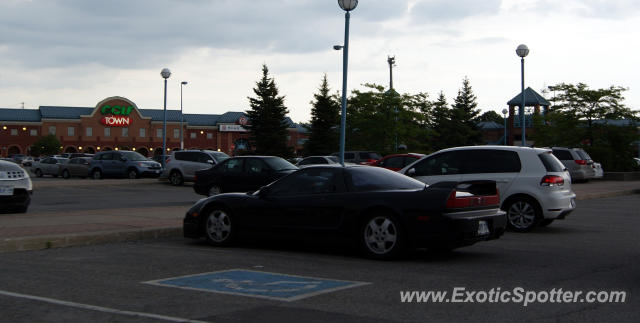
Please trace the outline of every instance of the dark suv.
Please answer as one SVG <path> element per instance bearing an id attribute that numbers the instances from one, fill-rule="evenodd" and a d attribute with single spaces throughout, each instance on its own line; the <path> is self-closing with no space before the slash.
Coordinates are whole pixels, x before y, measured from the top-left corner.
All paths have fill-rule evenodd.
<path id="1" fill-rule="evenodd" d="M 172 185 L 181 185 L 186 181 L 194 181 L 196 171 L 210 168 L 228 158 L 230 157 L 226 153 L 209 150 L 184 150 L 182 151 L 174 151 L 165 159 L 165 167 L 161 176 L 161 179 L 168 179 Z"/>
<path id="2" fill-rule="evenodd" d="M 161 173 L 162 169 L 160 163 L 155 162 L 148 159 L 142 155 L 134 151 L 103 151 L 96 154 L 90 162 L 89 169 L 89 173 L 93 179 L 100 179 L 106 176 L 111 176 L 120 177 L 124 176 L 133 179 L 143 176 L 146 177 L 158 177 Z"/>

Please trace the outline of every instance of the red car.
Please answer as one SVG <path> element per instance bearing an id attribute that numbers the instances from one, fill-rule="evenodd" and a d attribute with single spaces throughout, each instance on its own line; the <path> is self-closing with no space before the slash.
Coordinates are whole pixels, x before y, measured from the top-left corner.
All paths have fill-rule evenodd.
<path id="1" fill-rule="evenodd" d="M 371 164 L 371 166 L 383 167 L 394 171 L 398 171 L 410 164 L 427 155 L 416 153 L 409 153 L 405 154 L 398 154 L 388 155 L 381 159 Z"/>

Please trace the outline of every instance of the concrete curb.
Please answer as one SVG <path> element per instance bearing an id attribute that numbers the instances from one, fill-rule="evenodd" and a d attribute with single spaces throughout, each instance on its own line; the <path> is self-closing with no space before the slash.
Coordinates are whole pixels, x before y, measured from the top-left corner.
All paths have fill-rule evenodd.
<path id="1" fill-rule="evenodd" d="M 163 227 L 161 228 L 152 228 L 110 231 L 54 235 L 46 236 L 10 238 L 0 241 L 0 253 L 5 252 L 10 252 L 59 248 L 75 246 L 83 246 L 108 243 L 123 242 L 183 236 L 182 227 Z"/>
<path id="2" fill-rule="evenodd" d="M 576 200 L 588 200 L 593 199 L 613 197 L 624 196 L 629 195 L 640 194 L 640 189 L 632 189 L 628 190 L 624 190 L 608 192 L 600 193 L 586 193 L 576 197 Z"/>

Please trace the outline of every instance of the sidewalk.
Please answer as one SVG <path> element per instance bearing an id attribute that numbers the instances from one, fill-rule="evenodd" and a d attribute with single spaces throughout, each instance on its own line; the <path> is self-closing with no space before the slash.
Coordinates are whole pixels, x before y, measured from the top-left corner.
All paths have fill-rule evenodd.
<path id="1" fill-rule="evenodd" d="M 182 236 L 182 219 L 189 206 L 174 206 L 172 207 L 150 207 L 64 212 L 47 212 L 20 214 L 0 214 L 0 252 L 6 252 L 43 249 L 104 243 L 119 242 L 177 236 Z M 573 188 L 577 195 L 577 200 L 582 200 L 636 194 L 640 194 L 640 181 L 592 181 L 588 183 L 573 184 Z M 100 185 L 125 185 L 148 184 L 158 180 L 103 180 Z M 75 181 L 55 182 L 34 182 L 34 187 L 50 187 L 58 185 L 83 185 Z"/>

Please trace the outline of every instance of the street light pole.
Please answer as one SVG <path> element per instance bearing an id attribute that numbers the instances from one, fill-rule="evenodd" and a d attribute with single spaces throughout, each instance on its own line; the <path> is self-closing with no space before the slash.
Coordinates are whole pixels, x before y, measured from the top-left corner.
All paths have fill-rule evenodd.
<path id="1" fill-rule="evenodd" d="M 507 115 L 508 111 L 506 108 L 502 110 L 503 117 L 504 121 L 504 144 L 506 147 L 507 143 Z"/>
<path id="2" fill-rule="evenodd" d="M 169 69 L 165 68 L 161 71 L 161 75 L 164 79 L 164 101 L 163 124 L 163 148 L 161 156 L 162 156 L 161 161 L 162 166 L 164 167 L 165 165 L 165 160 L 164 156 L 166 152 L 166 117 L 167 95 L 167 79 L 170 77 L 171 73 Z"/>
<path id="3" fill-rule="evenodd" d="M 520 113 L 520 117 L 522 125 L 522 146 L 526 146 L 526 138 L 525 129 L 526 125 L 525 112 L 525 107 L 526 101 L 525 101 L 524 78 L 524 57 L 528 56 L 529 51 L 528 46 L 522 44 L 517 47 L 516 52 L 519 57 L 521 57 L 521 85 L 522 103 L 520 109 L 519 108 Z"/>
<path id="4" fill-rule="evenodd" d="M 180 118 L 180 150 L 184 150 L 183 130 L 183 86 L 188 84 L 188 82 L 184 81 L 181 82 L 180 101 L 180 113 L 181 111 Z"/>
<path id="5" fill-rule="evenodd" d="M 388 61 L 390 72 L 390 79 L 389 84 L 390 90 L 389 88 L 389 93 L 392 97 L 391 98 L 393 99 L 394 92 L 393 91 L 393 77 L 392 70 L 393 72 L 393 67 L 395 64 L 395 56 L 393 57 L 388 56 L 387 63 Z M 394 131 L 395 139 L 394 148 L 394 152 L 397 152 L 398 148 L 398 136 L 397 132 L 398 112 L 398 107 L 394 105 Z"/>
<path id="6" fill-rule="evenodd" d="M 348 54 L 349 36 L 349 29 L 350 11 L 354 9 L 358 5 L 358 0 L 338 0 L 338 3 L 341 8 L 346 11 L 345 16 L 345 30 L 343 50 L 343 79 L 341 107 L 341 116 L 340 139 L 340 143 L 339 160 L 341 165 L 344 166 L 345 137 L 346 123 L 346 110 L 347 100 L 346 96 L 347 86 Z M 340 49 L 340 46 L 334 46 L 334 49 Z"/>

